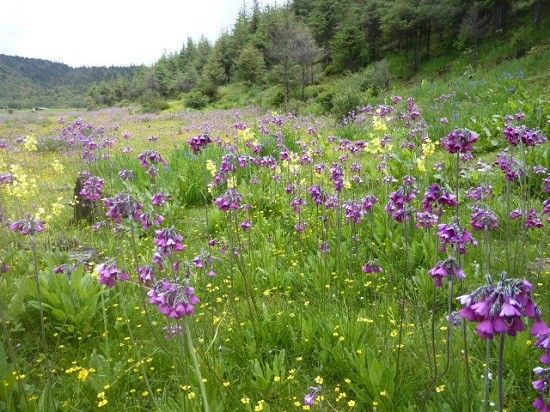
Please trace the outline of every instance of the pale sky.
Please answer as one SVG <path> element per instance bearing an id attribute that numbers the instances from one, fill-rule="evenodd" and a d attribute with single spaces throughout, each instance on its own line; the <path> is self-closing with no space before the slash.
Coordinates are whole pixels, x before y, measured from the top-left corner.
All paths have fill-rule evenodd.
<path id="1" fill-rule="evenodd" d="M 150 64 L 157 60 L 165 51 L 170 52 L 178 50 L 188 36 L 197 39 L 203 34 L 214 41 L 222 30 L 230 28 L 244 0 L 157 0 L 153 1 L 133 0 L 0 0 L 0 54 L 40 58 L 66 63 L 72 66 Z M 262 0 L 259 4 L 275 4 L 274 0 Z M 252 0 L 245 1 L 250 8 Z"/>

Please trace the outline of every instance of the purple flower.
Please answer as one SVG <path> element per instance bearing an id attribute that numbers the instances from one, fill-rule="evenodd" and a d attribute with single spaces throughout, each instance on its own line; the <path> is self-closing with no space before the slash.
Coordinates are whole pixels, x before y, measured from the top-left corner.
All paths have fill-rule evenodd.
<path id="1" fill-rule="evenodd" d="M 157 247 L 157 251 L 158 251 L 163 255 L 169 255 L 175 252 L 181 251 L 185 250 L 187 246 L 183 242 L 183 236 L 177 232 L 175 228 L 171 226 L 171 228 L 156 230 L 154 242 Z"/>
<path id="2" fill-rule="evenodd" d="M 478 324 L 476 331 L 482 339 L 491 339 L 502 332 L 512 336 L 525 329 L 523 318 L 540 319 L 540 312 L 532 297 L 532 286 L 528 281 L 519 279 L 509 279 L 503 274 L 500 281 L 495 284 L 491 282 L 477 289 L 469 295 L 461 295 L 458 299 L 464 307 L 459 313 L 463 318 Z"/>
<path id="3" fill-rule="evenodd" d="M 200 135 L 193 137 L 188 140 L 188 144 L 189 144 L 193 152 L 196 154 L 200 153 L 208 144 L 212 142 L 212 141 L 208 133 L 204 133 Z"/>
<path id="4" fill-rule="evenodd" d="M 321 391 L 321 386 L 317 386 L 315 387 L 311 387 L 309 388 L 309 392 L 304 398 L 304 405 L 307 406 L 314 406 L 316 400 L 318 396 Z"/>
<path id="5" fill-rule="evenodd" d="M 151 202 L 153 206 L 159 206 L 163 205 L 168 201 L 169 197 L 169 195 L 163 192 L 158 192 L 151 197 Z"/>
<path id="6" fill-rule="evenodd" d="M 84 181 L 82 188 L 79 193 L 84 199 L 91 201 L 97 201 L 101 198 L 102 194 L 105 184 L 104 180 L 96 176 L 89 175 Z"/>
<path id="7" fill-rule="evenodd" d="M 33 217 L 29 216 L 25 218 L 18 221 L 13 222 L 9 227 L 12 232 L 21 234 L 22 235 L 34 235 L 41 232 L 45 230 L 45 223 Z"/>
<path id="8" fill-rule="evenodd" d="M 473 144 L 479 140 L 479 136 L 475 132 L 465 129 L 457 129 L 450 132 L 446 137 L 441 140 L 441 145 L 450 153 L 470 153 L 473 149 Z"/>
<path id="9" fill-rule="evenodd" d="M 438 262 L 435 267 L 430 270 L 429 273 L 432 277 L 434 281 L 436 287 L 442 287 L 443 283 L 443 278 L 449 277 L 453 277 L 457 279 L 464 279 L 465 275 L 464 271 L 460 267 L 457 260 L 453 256 L 443 261 Z"/>
<path id="10" fill-rule="evenodd" d="M 236 210 L 240 209 L 243 200 L 243 196 L 235 189 L 230 189 L 221 196 L 216 198 L 214 202 L 220 210 L 226 212 L 232 210 Z"/>
<path id="11" fill-rule="evenodd" d="M 544 185 L 543 187 L 543 191 L 547 193 L 550 193 L 550 176 L 549 176 L 543 180 Z"/>
<path id="12" fill-rule="evenodd" d="M 534 146 L 544 144 L 547 140 L 545 136 L 539 131 L 534 131 L 522 125 L 517 127 L 509 125 L 504 130 L 504 135 L 507 140 L 511 145 L 516 146 L 522 143 L 527 146 Z"/>
<path id="13" fill-rule="evenodd" d="M 432 184 L 426 192 L 423 202 L 423 207 L 424 211 L 433 213 L 433 207 L 436 203 L 439 207 L 438 209 L 444 206 L 455 207 L 458 205 L 458 201 L 455 195 L 436 184 Z"/>
<path id="14" fill-rule="evenodd" d="M 373 208 L 378 202 L 379 201 L 377 197 L 373 195 L 366 195 L 362 200 L 363 209 L 368 213 L 368 212 L 372 211 Z"/>
<path id="15" fill-rule="evenodd" d="M 154 150 L 149 150 L 139 155 L 139 159 L 140 163 L 143 167 L 148 169 L 149 168 L 153 166 L 153 165 L 160 164 L 166 165 L 166 162 L 158 152 Z"/>
<path id="16" fill-rule="evenodd" d="M 383 270 L 376 262 L 372 261 L 368 261 L 364 266 L 363 264 L 362 270 L 363 272 L 368 274 L 381 273 Z"/>
<path id="17" fill-rule="evenodd" d="M 150 303 L 158 307 L 161 314 L 173 319 L 180 319 L 185 316 L 193 315 L 195 307 L 200 301 L 196 295 L 194 288 L 188 285 L 188 280 L 186 279 L 180 284 L 164 279 L 156 284 L 148 293 Z"/>
<path id="18" fill-rule="evenodd" d="M 354 200 L 351 200 L 344 202 L 343 207 L 347 219 L 356 224 L 360 224 L 364 216 L 364 210 L 361 202 Z"/>
<path id="19" fill-rule="evenodd" d="M 538 215 L 536 210 L 534 209 L 530 209 L 527 213 L 525 224 L 526 227 L 531 229 L 536 228 L 541 228 L 544 226 L 542 221 Z"/>
<path id="20" fill-rule="evenodd" d="M 477 206 L 474 206 L 472 210 L 471 219 L 471 223 L 474 230 L 484 230 L 486 231 L 495 229 L 499 226 L 499 222 L 498 218 L 494 212 L 488 209 Z"/>
<path id="21" fill-rule="evenodd" d="M 438 223 L 439 219 L 438 215 L 428 212 L 417 212 L 416 215 L 416 226 L 419 228 L 424 228 L 428 229 L 434 226 Z"/>
<path id="22" fill-rule="evenodd" d="M 121 223 L 122 219 L 129 218 L 138 219 L 143 206 L 139 203 L 128 193 L 120 193 L 111 198 L 107 198 L 103 201 L 107 210 L 106 216 L 117 223 Z"/>
<path id="23" fill-rule="evenodd" d="M 243 222 L 242 221 L 241 225 L 240 225 L 243 231 L 248 231 L 252 226 L 252 224 L 250 220 L 247 220 Z"/>
<path id="24" fill-rule="evenodd" d="M 119 176 L 123 181 L 127 181 L 135 179 L 136 175 L 135 171 L 126 169 L 124 169 L 119 172 Z"/>
<path id="25" fill-rule="evenodd" d="M 292 208 L 295 213 L 299 213 L 303 210 L 307 203 L 304 198 L 296 197 L 290 202 L 290 204 Z"/>
<path id="26" fill-rule="evenodd" d="M 512 157 L 506 153 L 502 151 L 497 157 L 495 164 L 498 165 L 505 175 L 508 181 L 514 181 L 518 180 L 521 176 L 525 175 L 525 171 L 524 167 L 520 164 L 518 160 Z"/>
<path id="27" fill-rule="evenodd" d="M 522 209 L 516 209 L 509 213 L 509 215 L 510 219 L 514 220 L 519 218 L 523 216 L 523 212 Z"/>
<path id="28" fill-rule="evenodd" d="M 492 186 L 484 183 L 467 191 L 467 194 L 466 194 L 469 199 L 479 201 L 485 200 L 493 195 L 493 190 Z"/>
<path id="29" fill-rule="evenodd" d="M 438 224 L 438 236 L 441 243 L 441 251 L 446 252 L 447 245 L 451 245 L 457 248 L 459 254 L 464 254 L 467 252 L 466 247 L 468 244 L 477 245 L 477 241 L 473 237 L 471 233 L 460 227 L 457 222 L 450 224 Z"/>
<path id="30" fill-rule="evenodd" d="M 344 172 L 341 165 L 336 163 L 335 162 L 331 168 L 331 178 L 337 192 L 341 192 L 343 190 L 344 186 Z"/>
<path id="31" fill-rule="evenodd" d="M 153 266 L 151 265 L 146 265 L 144 266 L 140 266 L 138 269 L 138 273 L 140 282 L 144 284 L 148 285 L 153 283 L 155 279 Z"/>
<path id="32" fill-rule="evenodd" d="M 124 272 L 120 269 L 114 264 L 110 263 L 104 263 L 99 266 L 99 283 L 105 285 L 110 288 L 115 287 L 118 281 L 125 281 L 129 279 L 128 273 Z"/>

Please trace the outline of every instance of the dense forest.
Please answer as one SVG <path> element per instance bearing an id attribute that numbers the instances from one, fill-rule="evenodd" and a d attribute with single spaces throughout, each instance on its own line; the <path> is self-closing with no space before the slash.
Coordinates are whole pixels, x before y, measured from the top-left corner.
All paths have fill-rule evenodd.
<path id="1" fill-rule="evenodd" d="M 261 103 L 275 107 L 285 104 L 296 104 L 308 98 L 313 84 L 317 84 L 324 78 L 369 69 L 365 80 L 374 92 L 389 86 L 390 79 L 396 76 L 407 77 L 417 71 L 423 62 L 435 56 L 467 51 L 475 53 L 479 42 L 491 36 L 504 35 L 510 28 L 519 26 L 536 28 L 548 13 L 548 3 L 538 0 L 294 0 L 282 6 L 260 8 L 258 1 L 254 0 L 250 8 L 242 8 L 231 30 L 224 32 L 212 45 L 204 36 L 197 41 L 188 39 L 177 52 L 163 56 L 151 67 L 141 71 L 131 79 L 123 78 L 94 85 L 89 92 L 94 105 L 107 106 L 138 100 L 148 109 L 163 109 L 167 99 L 183 99 L 187 107 L 201 108 L 220 99 L 220 88 L 233 84 L 262 90 Z M 524 32 L 512 39 L 515 54 L 523 54 L 530 46 Z M 330 110 L 332 95 L 320 98 Z M 387 60 L 396 62 L 397 70 L 393 70 Z"/>
<path id="2" fill-rule="evenodd" d="M 121 78 L 130 79 L 137 71 L 139 67 L 82 67 L 74 68 L 64 64 L 41 59 L 29 58 L 0 54 L 0 107 L 15 108 L 26 108 L 39 106 L 54 107 L 83 107 L 88 106 L 87 91 L 93 82 L 112 81 Z"/>

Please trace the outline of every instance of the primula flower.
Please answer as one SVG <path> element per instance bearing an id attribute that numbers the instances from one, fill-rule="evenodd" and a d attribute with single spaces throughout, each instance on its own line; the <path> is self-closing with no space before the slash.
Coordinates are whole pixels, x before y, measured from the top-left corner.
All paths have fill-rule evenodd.
<path id="1" fill-rule="evenodd" d="M 491 282 L 480 287 L 470 294 L 461 296 L 457 298 L 464 307 L 459 313 L 463 318 L 478 324 L 476 331 L 483 339 L 491 339 L 502 332 L 512 336 L 525 329 L 523 317 L 540 320 L 540 312 L 532 297 L 533 286 L 526 280 L 516 279 L 507 279 L 504 272 L 500 281 L 495 284 Z"/>
<path id="2" fill-rule="evenodd" d="M 101 198 L 102 194 L 105 184 L 104 180 L 96 176 L 89 175 L 84 181 L 82 185 L 82 188 L 79 193 L 84 199 L 91 201 L 97 201 Z"/>
<path id="3" fill-rule="evenodd" d="M 34 235 L 45 230 L 45 226 L 44 222 L 33 217 L 29 216 L 25 218 L 18 221 L 13 222 L 9 227 L 12 232 L 21 234 L 22 235 Z"/>
<path id="4" fill-rule="evenodd" d="M 473 144 L 479 140 L 478 134 L 472 131 L 465 129 L 457 129 L 450 132 L 446 137 L 441 140 L 441 145 L 450 153 L 470 153 L 473 149 Z"/>
<path id="5" fill-rule="evenodd" d="M 471 223 L 474 230 L 484 230 L 486 231 L 495 229 L 499 226 L 499 222 L 498 218 L 494 212 L 488 209 L 476 206 L 472 210 L 471 219 Z"/>
<path id="6" fill-rule="evenodd" d="M 436 287 L 442 287 L 443 283 L 443 278 L 449 277 L 453 277 L 457 279 L 464 279 L 465 275 L 464 271 L 460 267 L 457 260 L 453 256 L 443 261 L 438 262 L 435 267 L 430 270 L 429 273 L 432 277 L 434 281 Z"/>
<path id="7" fill-rule="evenodd" d="M 103 201 L 107 210 L 106 215 L 107 217 L 120 224 L 124 218 L 132 218 L 138 220 L 140 214 L 143 206 L 139 203 L 128 193 L 120 193 L 111 198 L 107 198 Z"/>
<path id="8" fill-rule="evenodd" d="M 175 228 L 171 227 L 172 228 L 161 229 L 155 231 L 155 237 L 154 242 L 157 247 L 157 251 L 158 251 L 163 255 L 169 255 L 175 252 L 181 251 L 185 250 L 187 246 L 183 242 L 183 236 L 177 232 Z"/>
<path id="9" fill-rule="evenodd" d="M 465 254 L 467 251 L 466 247 L 468 244 L 477 245 L 477 241 L 473 237 L 471 233 L 460 227 L 457 222 L 450 224 L 438 224 L 438 236 L 441 243 L 441 248 L 442 252 L 446 252 L 447 245 L 451 245 L 457 248 L 459 254 Z"/>
<path id="10" fill-rule="evenodd" d="M 173 319 L 180 319 L 185 316 L 189 316 L 193 314 L 196 305 L 200 302 L 199 298 L 195 295 L 195 290 L 188 283 L 188 278 L 180 283 L 176 283 L 163 278 L 148 293 L 150 303 L 158 307 L 161 314 Z"/>
<path id="11" fill-rule="evenodd" d="M 530 209 L 527 213 L 525 224 L 526 227 L 531 229 L 536 228 L 542 228 L 544 225 L 537 212 L 535 209 Z"/>
<path id="12" fill-rule="evenodd" d="M 208 133 L 203 133 L 203 134 L 193 137 L 188 140 L 188 143 L 194 153 L 197 154 L 201 152 L 208 144 L 212 142 L 212 141 Z"/>
<path id="13" fill-rule="evenodd" d="M 370 261 L 363 265 L 362 270 L 363 272 L 368 274 L 381 273 L 383 270 L 377 263 L 373 261 Z"/>
<path id="14" fill-rule="evenodd" d="M 304 402 L 303 402 L 305 406 L 314 406 L 316 400 L 318 396 L 321 391 L 321 386 L 317 386 L 315 387 L 311 387 L 309 388 L 309 392 L 304 398 Z"/>
<path id="15" fill-rule="evenodd" d="M 455 195 L 436 184 L 432 184 L 426 192 L 423 202 L 423 207 L 424 211 L 433 213 L 434 204 L 439 205 L 438 210 L 444 206 L 455 207 L 458 205 L 458 201 Z"/>
<path id="16" fill-rule="evenodd" d="M 100 265 L 98 273 L 99 275 L 99 283 L 105 285 L 110 288 L 115 287 L 118 281 L 125 281 L 129 279 L 128 273 L 124 272 L 120 269 L 114 264 L 110 263 L 104 263 Z"/>
<path id="17" fill-rule="evenodd" d="M 229 189 L 221 196 L 215 199 L 214 203 L 217 205 L 220 210 L 226 212 L 232 210 L 237 210 L 241 208 L 241 204 L 243 200 L 243 196 L 235 189 Z"/>

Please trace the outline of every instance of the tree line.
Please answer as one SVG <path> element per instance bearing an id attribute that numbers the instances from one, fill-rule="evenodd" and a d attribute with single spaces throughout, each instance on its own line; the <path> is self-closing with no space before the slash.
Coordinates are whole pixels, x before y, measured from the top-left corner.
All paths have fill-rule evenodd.
<path id="1" fill-rule="evenodd" d="M 238 82 L 248 86 L 278 87 L 272 104 L 283 104 L 291 99 L 304 99 L 306 88 L 324 76 L 356 71 L 391 54 L 399 53 L 403 55 L 408 69 L 414 73 L 425 59 L 458 50 L 475 50 L 482 39 L 495 33 L 506 31 L 520 19 L 529 19 L 531 25 L 539 25 L 543 15 L 548 12 L 548 3 L 541 0 L 294 0 L 280 6 L 259 7 L 258 1 L 254 0 L 249 8 L 244 7 L 239 13 L 231 29 L 223 32 L 213 44 L 203 37 L 196 41 L 189 38 L 178 51 L 161 56 L 154 65 L 140 69 L 132 78 L 123 77 L 93 85 L 89 92 L 92 104 L 111 106 L 127 101 L 138 101 L 151 108 L 162 108 L 165 99 L 184 98 L 189 107 L 200 108 L 217 99 L 220 86 Z"/>

